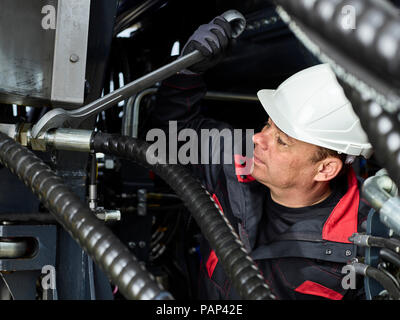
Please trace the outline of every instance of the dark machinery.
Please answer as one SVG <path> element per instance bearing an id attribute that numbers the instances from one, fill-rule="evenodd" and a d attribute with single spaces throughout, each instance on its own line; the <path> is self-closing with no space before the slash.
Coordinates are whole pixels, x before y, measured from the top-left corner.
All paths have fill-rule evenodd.
<path id="1" fill-rule="evenodd" d="M 400 131 L 398 127 L 400 20 L 395 2 L 323 0 L 307 1 L 222 1 L 132 0 L 48 1 L 4 0 L 0 6 L 0 24 L 12 25 L 11 29 L 1 28 L 0 75 L 0 160 L 0 169 L 0 294 L 3 299 L 27 300 L 64 299 L 195 299 L 199 256 L 198 247 L 201 234 L 208 240 L 240 295 L 245 299 L 274 299 L 261 274 L 230 225 L 209 195 L 184 167 L 150 164 L 146 152 L 148 146 L 143 140 L 151 121 L 151 107 L 159 81 L 200 59 L 195 54 L 178 63 L 173 48 L 183 44 L 197 26 L 232 8 L 241 12 L 244 17 L 229 10 L 226 16 L 239 36 L 228 57 L 204 75 L 209 90 L 205 99 L 203 112 L 209 116 L 229 122 L 235 127 L 259 129 L 263 113 L 254 94 L 261 87 L 275 87 L 293 73 L 319 62 L 331 63 L 376 151 L 376 158 L 355 164 L 358 174 L 366 178 L 363 195 L 372 208 L 363 233 L 353 235 L 350 241 L 366 252 L 348 263 L 353 271 L 364 278 L 366 299 L 400 299 L 400 205 L 398 201 Z M 341 10 L 355 8 L 358 28 L 343 28 L 343 16 L 350 17 Z M 245 107 L 255 109 L 245 114 L 238 112 Z M 259 69 L 260 64 L 268 66 L 268 72 Z"/>

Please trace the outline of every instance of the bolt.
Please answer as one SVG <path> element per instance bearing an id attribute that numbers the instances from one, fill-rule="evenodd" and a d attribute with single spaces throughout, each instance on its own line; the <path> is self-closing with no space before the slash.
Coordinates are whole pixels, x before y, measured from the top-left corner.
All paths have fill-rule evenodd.
<path id="1" fill-rule="evenodd" d="M 346 256 L 350 256 L 352 254 L 351 250 L 346 250 L 345 253 Z"/>
<path id="2" fill-rule="evenodd" d="M 70 62 L 75 63 L 79 61 L 79 56 L 76 54 L 72 54 L 70 57 Z"/>
<path id="3" fill-rule="evenodd" d="M 330 249 L 326 249 L 325 254 L 327 255 L 331 255 L 332 254 L 332 250 Z"/>
<path id="4" fill-rule="evenodd" d="M 129 242 L 128 244 L 129 248 L 134 249 L 136 247 L 136 243 L 134 242 Z"/>

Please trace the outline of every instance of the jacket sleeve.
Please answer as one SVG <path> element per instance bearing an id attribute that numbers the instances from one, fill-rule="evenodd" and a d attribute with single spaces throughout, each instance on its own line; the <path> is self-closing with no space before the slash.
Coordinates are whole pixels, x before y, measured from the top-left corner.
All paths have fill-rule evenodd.
<path id="1" fill-rule="evenodd" d="M 221 163 L 225 152 L 224 147 L 225 143 L 219 133 L 223 130 L 233 130 L 228 124 L 204 117 L 201 113 L 201 103 L 207 90 L 201 75 L 189 75 L 177 74 L 163 81 L 161 86 L 157 92 L 155 104 L 152 110 L 152 127 L 161 129 L 166 133 L 167 139 L 167 159 L 171 160 L 170 156 L 171 152 L 175 152 L 177 162 L 183 164 L 187 164 L 194 174 L 205 186 L 209 192 L 213 192 L 219 175 L 222 174 L 222 167 Z M 180 150 L 185 144 L 185 150 L 191 153 L 191 161 L 188 163 L 181 163 L 179 155 Z M 195 135 L 190 137 L 182 135 L 180 140 L 179 135 L 190 131 Z M 176 125 L 177 136 L 172 135 L 172 125 Z M 218 153 L 220 161 L 213 161 Z M 183 133 L 184 129 L 188 129 Z M 210 138 L 213 136 L 218 138 Z"/>

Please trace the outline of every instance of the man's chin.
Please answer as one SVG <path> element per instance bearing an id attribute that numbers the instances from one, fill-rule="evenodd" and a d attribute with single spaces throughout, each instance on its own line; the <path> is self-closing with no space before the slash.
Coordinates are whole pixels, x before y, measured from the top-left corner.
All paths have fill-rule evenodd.
<path id="1" fill-rule="evenodd" d="M 260 168 L 255 164 L 254 163 L 251 169 L 251 172 L 250 173 L 253 178 L 258 181 L 261 182 L 260 180 L 262 180 L 262 175 L 263 177 L 262 173 L 264 172 L 261 172 L 261 168 Z"/>

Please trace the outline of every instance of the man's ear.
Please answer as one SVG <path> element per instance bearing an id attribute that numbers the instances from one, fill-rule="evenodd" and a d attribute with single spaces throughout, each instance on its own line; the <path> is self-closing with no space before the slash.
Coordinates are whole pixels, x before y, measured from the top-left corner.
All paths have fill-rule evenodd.
<path id="1" fill-rule="evenodd" d="M 329 181 L 335 178 L 340 172 L 343 166 L 343 162 L 338 158 L 334 157 L 328 157 L 323 160 L 320 161 L 317 168 L 317 172 L 313 179 L 316 181 Z"/>

